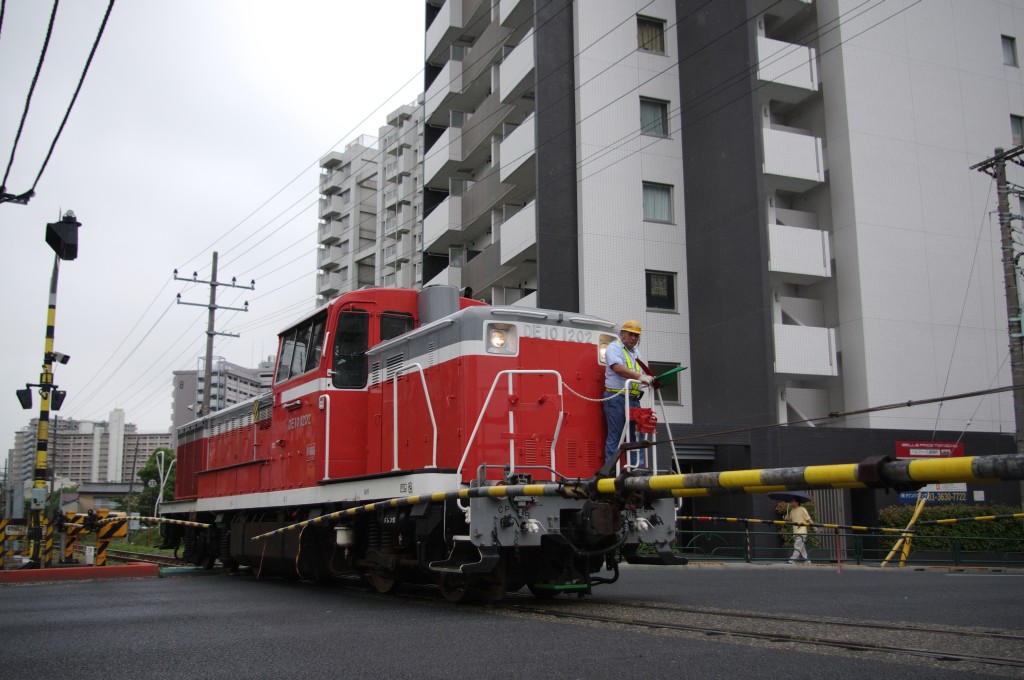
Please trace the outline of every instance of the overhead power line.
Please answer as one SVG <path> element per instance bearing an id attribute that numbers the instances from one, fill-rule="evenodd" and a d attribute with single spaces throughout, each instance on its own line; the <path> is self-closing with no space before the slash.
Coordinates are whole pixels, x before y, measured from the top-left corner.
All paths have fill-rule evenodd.
<path id="1" fill-rule="evenodd" d="M 25 106 L 3 180 L 0 184 L 0 203 L 7 202 L 26 204 L 35 194 L 35 190 L 50 160 L 79 94 L 103 34 L 114 5 L 115 0 L 110 1 L 71 100 L 65 112 L 60 125 L 50 145 L 44 160 L 30 188 L 26 191 L 16 195 L 7 193 L 6 186 L 10 171 L 14 161 L 15 154 L 27 116 L 31 100 L 45 56 L 51 35 L 59 0 L 55 0 L 41 54 L 26 101 Z M 2 23 L 2 5 L 0 5 L 0 23 Z"/>

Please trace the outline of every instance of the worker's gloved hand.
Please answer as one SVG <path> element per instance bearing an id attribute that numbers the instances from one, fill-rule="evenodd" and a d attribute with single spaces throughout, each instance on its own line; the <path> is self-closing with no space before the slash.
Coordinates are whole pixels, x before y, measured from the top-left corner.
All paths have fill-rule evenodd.
<path id="1" fill-rule="evenodd" d="M 654 380 L 654 376 L 644 374 L 639 377 L 640 382 L 645 385 L 650 386 Z"/>

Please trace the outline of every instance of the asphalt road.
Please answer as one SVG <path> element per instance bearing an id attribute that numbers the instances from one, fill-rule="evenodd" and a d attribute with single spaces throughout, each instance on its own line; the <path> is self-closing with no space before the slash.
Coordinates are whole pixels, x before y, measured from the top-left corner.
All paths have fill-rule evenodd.
<path id="1" fill-rule="evenodd" d="M 1024 677 L 1024 669 L 973 669 L 954 662 L 894 661 L 857 653 L 736 640 L 721 636 L 659 634 L 637 629 L 538 618 L 484 605 L 450 605 L 437 599 L 380 595 L 352 589 L 282 581 L 256 581 L 248 577 L 208 574 L 165 578 L 72 582 L 0 587 L 0 678 L 120 679 L 135 678 L 485 678 L 794 678 L 950 679 Z M 626 567 L 619 583 L 595 589 L 595 607 L 618 600 L 642 600 L 757 612 L 1007 629 L 1024 633 L 1024 575 L 1010 573 L 846 569 L 839 574 L 834 567 L 731 565 L 724 567 Z"/>

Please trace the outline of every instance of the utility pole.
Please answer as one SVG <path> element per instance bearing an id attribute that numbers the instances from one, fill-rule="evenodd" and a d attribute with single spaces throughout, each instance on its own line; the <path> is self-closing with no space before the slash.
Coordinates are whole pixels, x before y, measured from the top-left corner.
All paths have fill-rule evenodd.
<path id="1" fill-rule="evenodd" d="M 233 337 L 240 337 L 236 334 L 215 331 L 215 313 L 217 309 L 248 312 L 248 301 L 245 302 L 243 309 L 216 305 L 216 292 L 218 286 L 254 290 L 255 281 L 251 280 L 249 285 L 238 285 L 234 276 L 229 283 L 217 281 L 218 253 L 214 251 L 212 257 L 211 279 L 207 281 L 199 280 L 196 271 L 191 279 L 178 277 L 178 269 L 174 269 L 174 280 L 188 281 L 210 285 L 209 303 L 205 305 L 200 303 L 185 302 L 181 300 L 181 293 L 177 297 L 177 304 L 205 307 L 208 309 L 208 317 L 206 351 L 204 373 L 204 384 L 203 399 L 200 409 L 200 414 L 205 415 L 209 412 L 211 389 L 213 343 L 214 335 Z"/>
<path id="2" fill-rule="evenodd" d="M 993 157 L 971 167 L 989 175 L 996 180 L 998 217 L 1000 226 L 1002 259 L 1008 321 L 1011 373 L 1012 386 L 1024 386 L 1024 323 L 1019 297 L 1017 270 L 1017 261 L 1012 232 L 1012 215 L 1010 211 L 1009 200 L 1010 187 L 1006 175 L 1006 163 L 1011 162 L 1024 167 L 1020 157 L 1024 154 L 1024 146 L 1017 146 L 1007 151 L 996 147 Z M 1024 394 L 1017 388 L 1014 392 L 1015 438 L 1017 453 L 1024 453 Z"/>

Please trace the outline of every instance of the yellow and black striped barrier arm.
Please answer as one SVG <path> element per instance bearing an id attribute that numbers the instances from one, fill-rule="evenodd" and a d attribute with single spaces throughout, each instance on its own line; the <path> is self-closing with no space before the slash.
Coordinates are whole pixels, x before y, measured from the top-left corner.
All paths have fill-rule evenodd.
<path id="1" fill-rule="evenodd" d="M 952 524 L 962 522 L 987 521 L 997 521 L 1015 519 L 1024 519 L 1024 513 L 1017 513 L 1013 514 L 1008 514 L 992 515 L 971 517 L 949 518 L 934 520 L 920 521 L 916 522 L 918 526 L 931 525 L 941 525 Z"/>
<path id="2" fill-rule="evenodd" d="M 652 476 L 639 475 L 574 482 L 484 486 L 388 499 L 333 512 L 252 537 L 253 541 L 268 538 L 283 533 L 383 509 L 482 497 L 559 496 L 567 498 L 586 498 L 592 495 L 614 495 L 631 492 L 644 493 L 654 496 L 699 497 L 735 493 L 758 494 L 780 491 L 822 488 L 888 488 L 917 487 L 930 483 L 973 482 L 992 482 L 1024 479 L 1024 454 L 1006 454 L 980 457 L 949 458 L 930 460 L 869 460 L 862 463 Z"/>
<path id="3" fill-rule="evenodd" d="M 762 524 L 778 526 L 803 526 L 830 529 L 839 529 L 860 532 L 892 533 L 897 534 L 908 533 L 904 530 L 896 528 L 877 527 L 854 525 L 843 525 L 839 524 L 806 522 L 802 523 L 782 520 L 766 520 L 751 518 L 739 518 L 708 516 L 679 516 L 678 520 L 687 520 L 707 522 L 716 522 L 739 523 Z"/>
<path id="4" fill-rule="evenodd" d="M 298 530 L 310 525 L 317 525 L 376 511 L 382 509 L 413 506 L 428 503 L 439 503 L 451 500 L 464 500 L 483 497 L 498 498 L 536 496 L 560 496 L 568 498 L 587 498 L 588 494 L 582 484 L 538 483 L 536 484 L 482 486 L 435 493 L 427 495 L 416 495 L 389 499 L 341 510 L 280 528 L 274 531 L 252 537 L 253 541 L 268 538 L 289 531 Z"/>
<path id="5" fill-rule="evenodd" d="M 184 526 L 198 528 L 208 528 L 212 525 L 206 523 L 158 517 L 136 517 L 119 516 L 115 517 L 109 517 L 97 523 L 102 524 L 114 521 L 122 520 L 134 520 L 145 523 L 160 523 Z"/>
<path id="6" fill-rule="evenodd" d="M 871 488 L 914 488 L 931 483 L 968 482 L 992 482 L 1024 479 L 1024 454 L 1001 455 L 923 460 L 890 460 L 866 461 L 861 463 L 668 475 L 600 479 L 595 483 L 598 494 L 614 494 L 617 489 L 678 497 L 702 497 L 732 493 L 759 494 L 780 491 L 822 488 L 854 489 Z"/>
<path id="7" fill-rule="evenodd" d="M 914 534 L 917 530 L 896 528 L 809 522 L 802 523 L 790 522 L 783 520 L 766 520 L 751 518 L 744 518 L 709 516 L 678 516 L 677 520 L 689 520 L 703 522 L 715 522 L 765 524 L 779 526 L 791 525 L 847 530 L 857 532 L 889 533 L 894 534 Z M 1016 519 L 1024 519 L 1024 513 L 992 515 L 970 517 L 950 518 L 915 522 L 917 526 L 940 525 L 952 524 L 962 522 L 987 521 L 996 521 Z"/>

